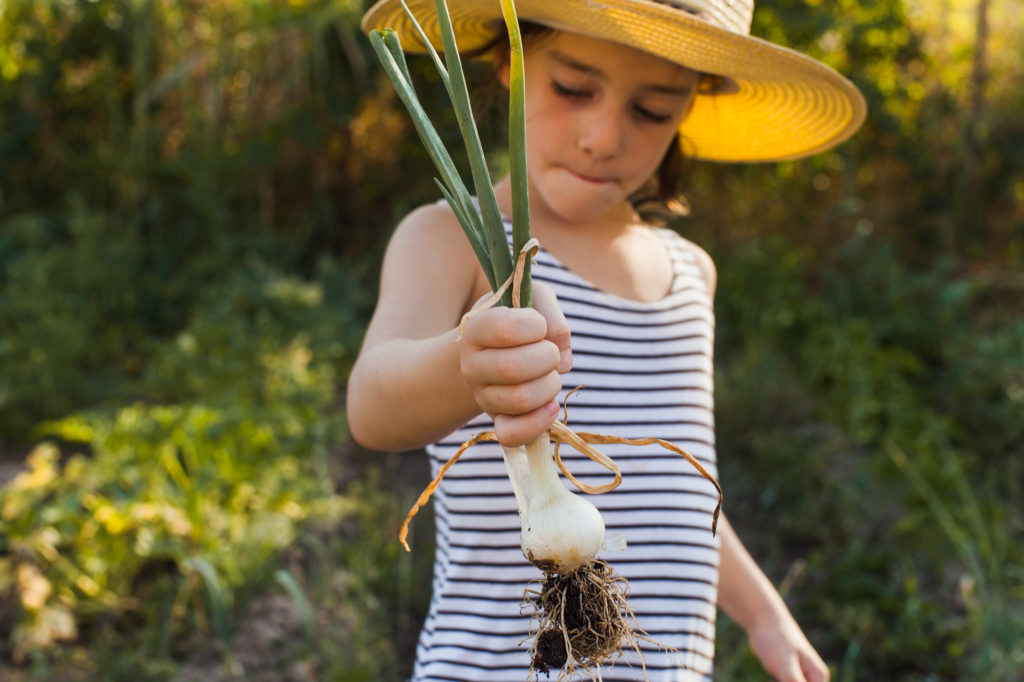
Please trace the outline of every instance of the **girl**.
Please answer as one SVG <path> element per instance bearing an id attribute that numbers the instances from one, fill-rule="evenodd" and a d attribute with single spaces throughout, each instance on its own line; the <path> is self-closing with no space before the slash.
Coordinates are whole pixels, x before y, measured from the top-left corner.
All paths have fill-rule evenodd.
<path id="1" fill-rule="evenodd" d="M 347 388 L 350 432 L 362 445 L 383 451 L 427 447 L 434 473 L 475 432 L 494 429 L 502 445 L 521 445 L 542 434 L 556 417 L 565 387 L 587 386 L 570 406 L 570 426 L 628 438 L 659 437 L 679 444 L 715 473 L 712 391 L 714 265 L 702 248 L 643 219 L 635 205 L 650 193 L 670 207 L 682 148 L 695 158 L 731 161 L 795 158 L 831 147 L 850 136 L 864 119 L 864 102 L 854 87 L 824 65 L 748 35 L 753 6 L 747 0 L 519 0 L 517 12 L 524 23 L 528 161 L 532 232 L 542 245 L 533 269 L 534 309 L 493 308 L 472 318 L 456 342 L 458 321 L 490 288 L 451 210 L 441 203 L 420 207 L 401 222 L 390 241 L 383 266 L 379 301 Z M 824 682 L 830 674 L 780 598 L 724 518 L 716 538 L 709 533 L 716 492 L 686 461 L 660 447 L 603 446 L 622 469 L 624 483 L 611 493 L 590 498 L 603 514 L 610 534 L 624 533 L 627 549 L 606 557 L 630 583 L 630 604 L 651 641 L 640 644 L 650 680 L 710 680 L 717 604 L 745 629 L 768 674 L 787 682 Z M 522 588 L 540 574 L 520 553 L 515 501 L 498 446 L 479 445 L 468 451 L 443 481 L 436 495 L 437 545 L 432 601 L 417 650 L 414 680 L 524 680 L 531 668 L 525 645 L 530 621 L 521 611 Z M 508 45 L 495 31 L 502 23 L 497 0 L 448 0 L 461 49 L 487 52 L 487 45 Z M 408 43 L 414 35 L 396 0 L 382 0 L 364 16 L 364 29 L 394 27 Z M 618 663 L 602 670 L 602 680 L 641 680 L 640 658 L 627 649 Z M 582 481 L 603 483 L 608 473 L 587 459 L 565 454 L 569 466 Z M 507 177 L 495 186 L 500 208 L 510 216 L 511 186 Z M 508 87 L 507 48 L 496 51 L 497 78 Z M 410 6 L 425 25 L 432 25 L 433 5 L 427 0 Z"/>

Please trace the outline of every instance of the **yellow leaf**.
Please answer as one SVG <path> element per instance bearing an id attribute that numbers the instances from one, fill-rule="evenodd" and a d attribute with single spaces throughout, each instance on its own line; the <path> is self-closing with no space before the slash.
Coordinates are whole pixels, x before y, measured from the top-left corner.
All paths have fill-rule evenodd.
<path id="1" fill-rule="evenodd" d="M 12 637 L 14 645 L 13 660 L 17 663 L 23 662 L 28 654 L 34 650 L 46 649 L 59 639 L 74 639 L 77 635 L 77 630 L 73 615 L 68 608 L 60 605 L 53 605 L 45 607 L 35 614 L 29 621 L 15 628 Z"/>
<path id="2" fill-rule="evenodd" d="M 27 459 L 29 469 L 17 475 L 10 483 L 10 490 L 25 490 L 42 487 L 53 481 L 57 473 L 56 465 L 59 455 L 57 448 L 50 444 L 39 444 L 30 454 Z"/>
<path id="3" fill-rule="evenodd" d="M 184 513 L 180 509 L 166 504 L 162 509 L 162 515 L 169 531 L 173 534 L 184 536 L 190 535 L 192 531 L 192 525 Z"/>
<path id="4" fill-rule="evenodd" d="M 57 548 L 61 538 L 58 530 L 50 525 L 33 534 L 33 546 L 36 551 L 47 560 L 52 562 L 56 560 L 59 555 Z"/>
<path id="5" fill-rule="evenodd" d="M 17 574 L 18 591 L 20 599 L 24 608 L 29 611 L 38 611 L 44 606 L 52 591 L 52 587 L 50 583 L 42 574 L 37 567 L 31 564 L 22 563 L 18 565 Z"/>

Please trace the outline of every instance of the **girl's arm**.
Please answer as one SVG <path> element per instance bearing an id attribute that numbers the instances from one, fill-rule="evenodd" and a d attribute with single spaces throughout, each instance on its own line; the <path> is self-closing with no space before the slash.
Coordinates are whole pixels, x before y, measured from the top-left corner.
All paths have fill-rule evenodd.
<path id="1" fill-rule="evenodd" d="M 809 642 L 777 591 L 749 554 L 724 515 L 718 527 L 721 538 L 721 559 L 719 589 L 719 603 L 723 610 L 746 631 L 753 650 L 768 673 L 780 682 L 828 682 L 830 674 L 828 668 Z"/>
<path id="2" fill-rule="evenodd" d="M 414 211 L 398 226 L 385 254 L 378 302 L 348 384 L 347 408 L 350 432 L 365 447 L 382 450 L 408 450 L 438 440 L 484 410 L 494 417 L 499 438 L 507 445 L 522 443 L 543 432 L 558 413 L 553 399 L 562 386 L 557 372 L 569 369 L 564 356 L 569 347 L 569 330 L 549 290 L 541 286 L 535 294 L 536 310 L 491 309 L 474 317 L 466 326 L 463 338 L 456 343 L 457 327 L 463 313 L 490 290 L 471 249 L 449 207 L 434 204 Z"/>

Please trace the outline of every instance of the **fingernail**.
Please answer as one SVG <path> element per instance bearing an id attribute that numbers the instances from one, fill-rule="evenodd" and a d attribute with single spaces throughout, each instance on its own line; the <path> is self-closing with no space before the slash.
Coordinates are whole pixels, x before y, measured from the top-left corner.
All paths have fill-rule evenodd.
<path id="1" fill-rule="evenodd" d="M 572 368 L 572 351 L 568 349 L 561 352 L 560 357 L 559 369 L 562 374 L 568 371 Z"/>
<path id="2" fill-rule="evenodd" d="M 560 408 L 558 401 L 553 399 L 549 403 L 545 405 L 546 412 L 553 417 L 557 415 Z"/>

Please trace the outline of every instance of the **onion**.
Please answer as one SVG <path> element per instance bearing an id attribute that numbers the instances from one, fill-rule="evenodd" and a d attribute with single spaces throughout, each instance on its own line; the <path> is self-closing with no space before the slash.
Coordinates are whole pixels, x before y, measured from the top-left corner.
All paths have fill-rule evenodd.
<path id="1" fill-rule="evenodd" d="M 546 433 L 524 446 L 503 449 L 506 468 L 518 503 L 521 522 L 521 547 L 525 558 L 546 573 L 567 574 L 579 568 L 594 558 L 604 541 L 605 525 L 600 513 L 593 504 L 568 490 L 560 480 L 552 452 L 550 438 Z"/>

